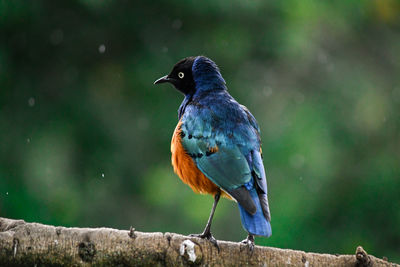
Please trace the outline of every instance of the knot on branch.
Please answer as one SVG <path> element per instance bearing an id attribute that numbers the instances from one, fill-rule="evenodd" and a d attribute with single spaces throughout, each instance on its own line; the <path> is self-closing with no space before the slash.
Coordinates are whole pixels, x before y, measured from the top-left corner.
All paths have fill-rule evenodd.
<path id="1" fill-rule="evenodd" d="M 357 261 L 356 266 L 359 267 L 368 267 L 372 266 L 372 262 L 366 251 L 360 246 L 358 246 L 356 250 L 356 257 Z"/>
<path id="2" fill-rule="evenodd" d="M 201 261 L 202 255 L 199 246 L 190 240 L 186 239 L 188 240 L 185 240 L 181 243 L 179 251 L 181 256 L 185 257 L 184 258 L 192 263 L 200 263 Z"/>
<path id="3" fill-rule="evenodd" d="M 13 241 L 13 256 L 15 259 L 17 251 L 18 250 L 19 240 L 18 238 L 14 238 Z"/>
<path id="4" fill-rule="evenodd" d="M 135 227 L 134 229 L 131 225 L 130 228 L 130 229 L 128 234 L 130 238 L 136 239 L 134 238 L 136 238 L 135 229 Z"/>
<path id="5" fill-rule="evenodd" d="M 302 254 L 302 259 L 301 260 L 303 264 L 304 262 L 304 267 L 309 267 L 309 262 L 304 254 L 303 256 Z"/>
<path id="6" fill-rule="evenodd" d="M 78 253 L 81 258 L 84 262 L 91 262 L 93 259 L 96 253 L 96 249 L 94 244 L 92 242 L 88 241 L 84 241 L 84 242 L 79 243 L 78 248 Z"/>

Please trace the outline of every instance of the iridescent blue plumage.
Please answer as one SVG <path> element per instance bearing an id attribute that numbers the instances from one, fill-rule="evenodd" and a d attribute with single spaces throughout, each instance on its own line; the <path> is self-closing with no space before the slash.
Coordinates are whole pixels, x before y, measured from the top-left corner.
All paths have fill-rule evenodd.
<path id="1" fill-rule="evenodd" d="M 260 150 L 261 144 L 258 125 L 252 114 L 243 106 L 238 103 L 227 91 L 225 83 L 216 64 L 206 57 L 198 57 L 193 61 L 192 72 L 196 90 L 186 93 L 185 98 L 179 109 L 179 116 L 181 123 L 181 129 L 184 134 L 181 140 L 182 144 L 186 151 L 192 158 L 196 165 L 212 182 L 235 198 L 238 202 L 242 223 L 245 229 L 251 234 L 265 236 L 271 236 L 270 215 L 268 204 L 266 177 Z"/>

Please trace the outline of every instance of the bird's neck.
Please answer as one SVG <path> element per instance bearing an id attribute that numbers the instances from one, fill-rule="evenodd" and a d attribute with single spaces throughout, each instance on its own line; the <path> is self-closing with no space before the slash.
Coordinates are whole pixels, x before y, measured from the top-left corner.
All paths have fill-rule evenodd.
<path id="1" fill-rule="evenodd" d="M 195 84 L 196 90 L 195 94 L 201 93 L 206 91 L 217 90 L 225 90 L 227 89 L 224 80 L 220 74 L 212 73 L 207 73 L 209 74 L 199 76 L 201 77 L 195 77 Z"/>
<path id="2" fill-rule="evenodd" d="M 213 90 L 226 90 L 225 81 L 222 76 L 217 66 L 214 62 L 207 58 L 199 56 L 194 62 L 192 68 L 193 77 L 195 84 L 196 94 L 206 91 Z"/>

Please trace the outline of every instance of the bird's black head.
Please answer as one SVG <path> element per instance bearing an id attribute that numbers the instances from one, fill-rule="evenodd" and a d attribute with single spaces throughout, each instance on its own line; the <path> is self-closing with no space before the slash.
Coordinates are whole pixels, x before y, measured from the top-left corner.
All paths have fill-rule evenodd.
<path id="1" fill-rule="evenodd" d="M 167 75 L 160 78 L 153 83 L 156 84 L 163 83 L 167 82 L 172 84 L 177 89 L 186 95 L 192 93 L 194 93 L 195 89 L 195 83 L 193 78 L 192 67 L 196 57 L 188 57 L 181 60 L 175 64 L 171 72 Z"/>

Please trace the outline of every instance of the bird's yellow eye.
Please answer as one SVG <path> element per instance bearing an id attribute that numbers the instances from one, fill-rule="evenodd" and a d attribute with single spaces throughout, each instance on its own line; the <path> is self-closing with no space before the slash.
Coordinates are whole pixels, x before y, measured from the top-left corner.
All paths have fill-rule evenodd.
<path id="1" fill-rule="evenodd" d="M 184 73 L 183 72 L 179 72 L 178 75 L 179 78 L 182 79 L 184 78 Z"/>

